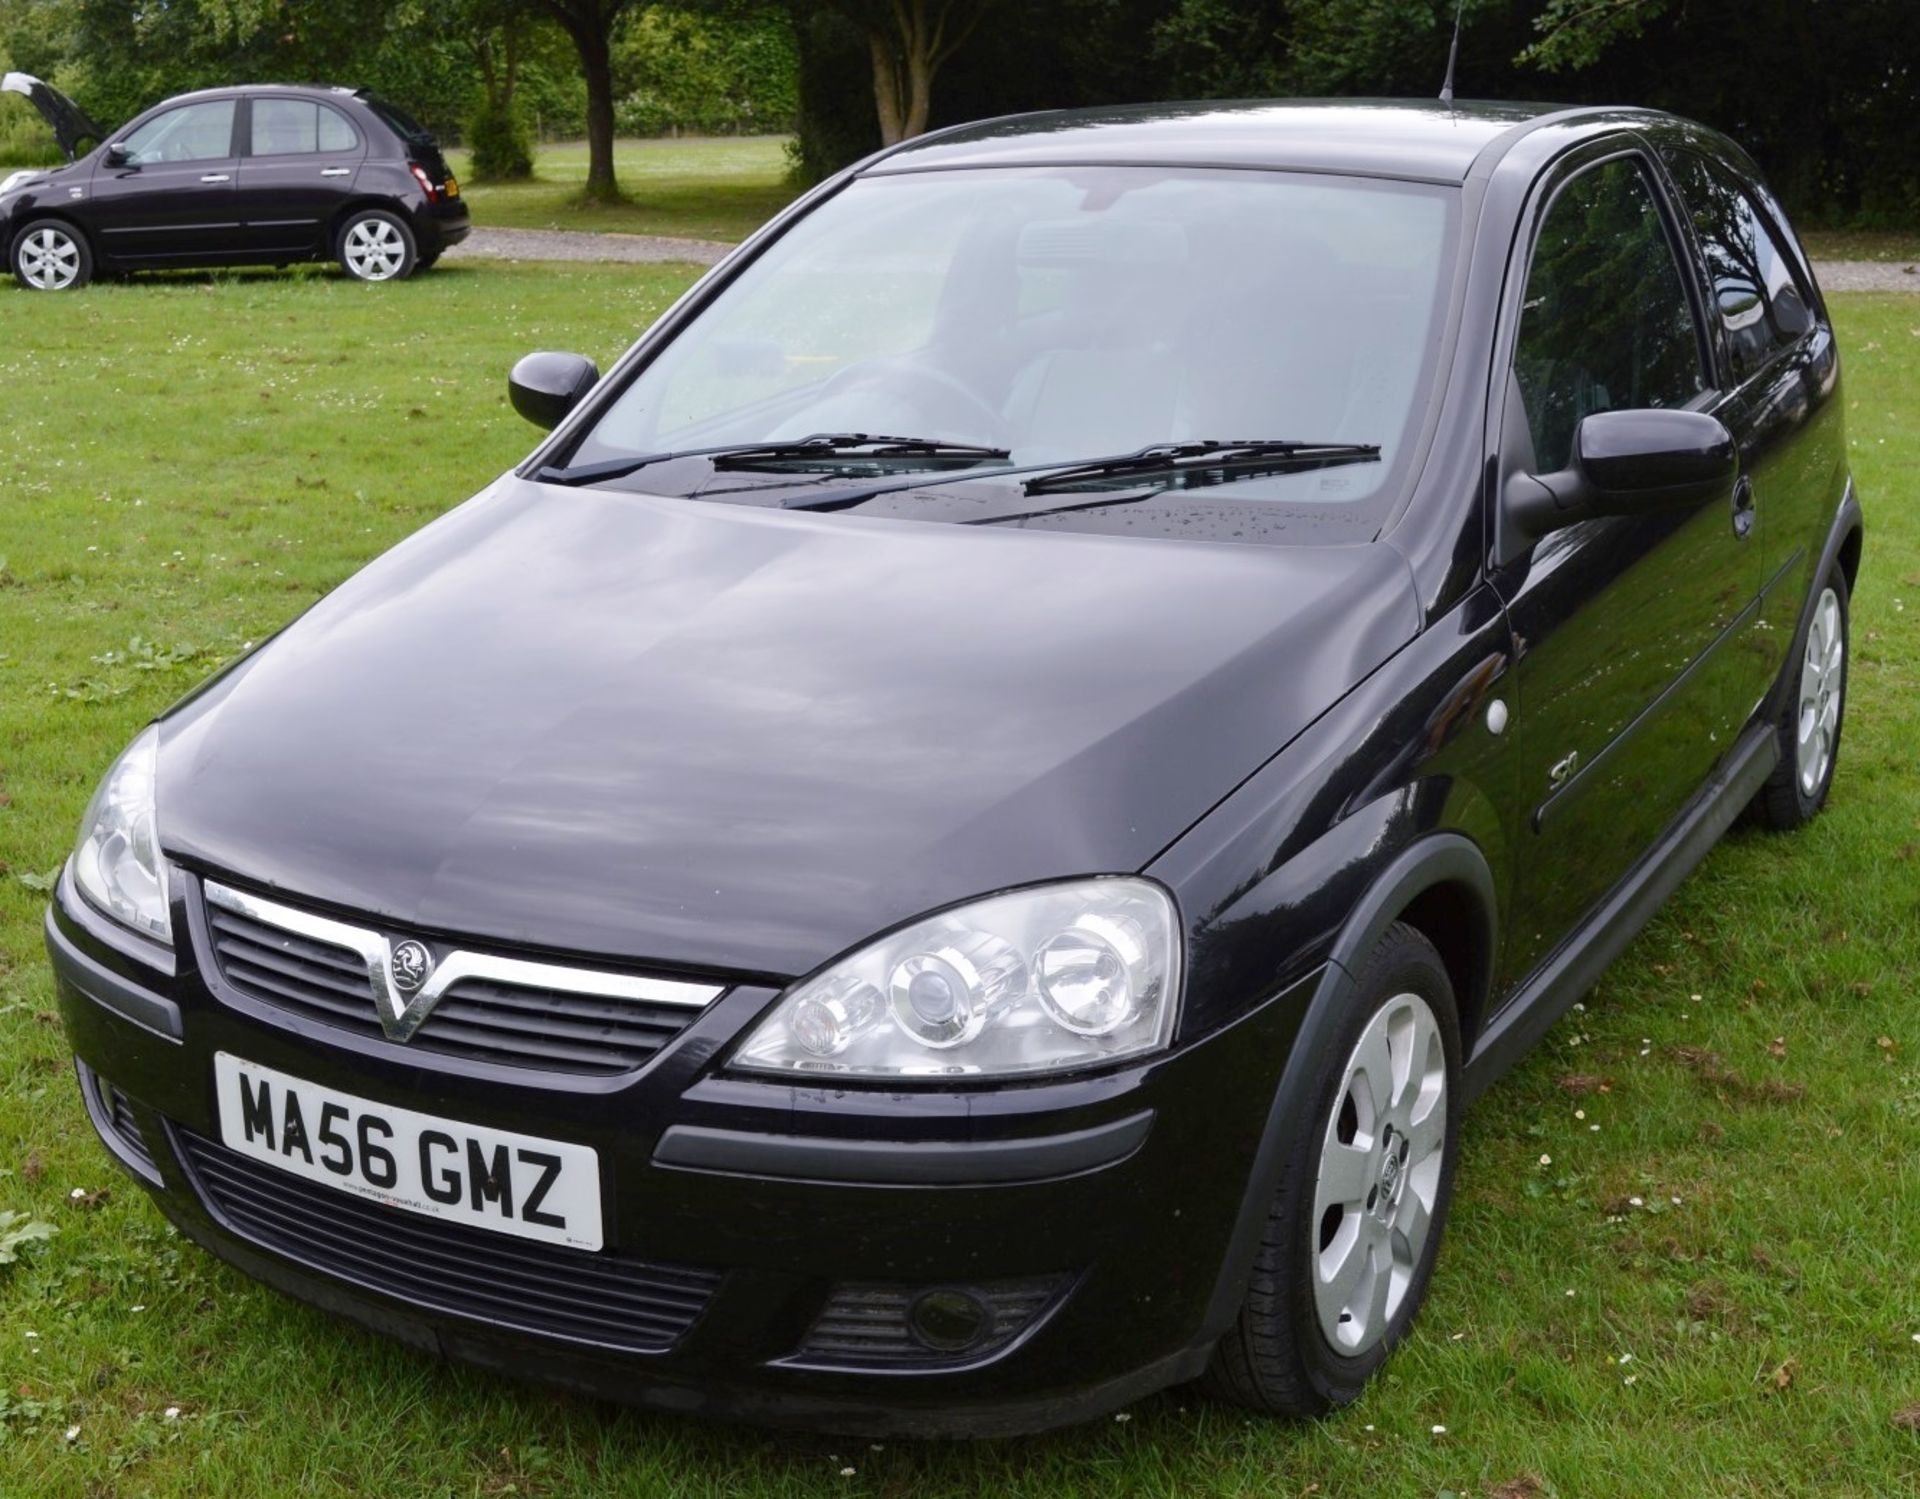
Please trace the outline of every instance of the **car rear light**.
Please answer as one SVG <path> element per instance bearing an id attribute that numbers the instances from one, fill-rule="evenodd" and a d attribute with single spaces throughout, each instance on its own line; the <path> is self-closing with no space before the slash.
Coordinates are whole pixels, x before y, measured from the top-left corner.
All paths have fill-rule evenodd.
<path id="1" fill-rule="evenodd" d="M 409 169 L 426 194 L 430 202 L 436 201 L 440 192 L 424 168 L 420 164 L 409 162 Z"/>

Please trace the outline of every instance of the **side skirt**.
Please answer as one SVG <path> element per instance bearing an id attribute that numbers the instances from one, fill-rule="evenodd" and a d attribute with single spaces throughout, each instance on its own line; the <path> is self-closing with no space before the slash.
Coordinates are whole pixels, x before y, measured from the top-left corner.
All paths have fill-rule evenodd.
<path id="1" fill-rule="evenodd" d="M 1465 1067 L 1464 1097 L 1475 1099 L 1537 1043 L 1565 1011 L 1590 988 L 1739 817 L 1778 762 L 1778 740 L 1771 721 L 1752 722 L 1685 812 L 1670 826 L 1662 838 L 1593 910 L 1582 927 L 1557 949 L 1484 1028 Z"/>

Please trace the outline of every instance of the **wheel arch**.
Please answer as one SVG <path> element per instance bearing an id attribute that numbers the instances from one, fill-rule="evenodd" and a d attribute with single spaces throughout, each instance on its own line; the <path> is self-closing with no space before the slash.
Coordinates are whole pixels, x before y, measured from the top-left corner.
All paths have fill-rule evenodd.
<path id="1" fill-rule="evenodd" d="M 1422 889 L 1408 900 L 1397 919 L 1417 930 L 1431 942 L 1440 955 L 1454 989 L 1460 1025 L 1463 1054 L 1471 1048 L 1486 1017 L 1492 981 L 1495 927 L 1490 905 L 1491 889 L 1459 875 L 1449 875 Z"/>
<path id="2" fill-rule="evenodd" d="M 85 243 L 96 266 L 100 265 L 104 258 L 99 244 L 94 235 L 82 221 L 61 207 L 50 206 L 36 208 L 30 212 L 20 216 L 17 226 L 9 226 L 5 246 L 10 268 L 13 244 L 31 225 L 47 220 L 57 221 L 78 235 Z"/>
<path id="3" fill-rule="evenodd" d="M 1306 1081 L 1317 1046 L 1353 996 L 1357 974 L 1376 945 L 1396 922 L 1411 925 L 1434 943 L 1453 983 L 1461 1027 L 1462 1064 L 1488 1014 L 1500 911 L 1495 878 L 1486 856 L 1472 839 L 1453 831 L 1434 831 L 1412 839 L 1382 865 L 1352 907 L 1310 997 L 1280 1077 L 1250 1175 L 1247 1190 L 1196 1347 L 1209 1346 L 1225 1332 L 1237 1314 L 1259 1248 L 1265 1220 L 1284 1165 L 1286 1150 L 1302 1125 L 1301 1110 L 1311 1106 Z"/>
<path id="4" fill-rule="evenodd" d="M 1863 556 L 1865 519 L 1850 475 L 1832 521 L 1804 597 L 1800 603 L 1793 634 L 1780 671 L 1754 718 L 1769 718 L 1781 713 L 1798 679 L 1795 667 L 1804 648 L 1823 581 L 1835 566 L 1841 568 L 1850 596 L 1855 588 Z"/>
<path id="5" fill-rule="evenodd" d="M 1846 578 L 1849 594 L 1853 592 L 1857 585 L 1863 549 L 1864 528 L 1856 516 L 1848 527 L 1836 553 L 1836 558 Z"/>
<path id="6" fill-rule="evenodd" d="M 334 212 L 328 222 L 325 245 L 327 255 L 337 257 L 340 253 L 342 236 L 347 225 L 355 215 L 368 211 L 380 211 L 396 219 L 406 228 L 408 235 L 415 241 L 415 252 L 418 253 L 418 237 L 411 215 L 402 207 L 395 204 L 391 199 L 375 194 L 362 194 L 351 198 Z"/>

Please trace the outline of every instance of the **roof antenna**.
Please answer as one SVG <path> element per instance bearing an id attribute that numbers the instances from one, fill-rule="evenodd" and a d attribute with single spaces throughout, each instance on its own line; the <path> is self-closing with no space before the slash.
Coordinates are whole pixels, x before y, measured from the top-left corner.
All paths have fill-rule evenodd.
<path id="1" fill-rule="evenodd" d="M 1454 81 L 1463 12 L 1465 0 L 1457 0 L 1456 13 L 1445 76 L 1438 98 L 1451 109 L 1454 101 Z"/>

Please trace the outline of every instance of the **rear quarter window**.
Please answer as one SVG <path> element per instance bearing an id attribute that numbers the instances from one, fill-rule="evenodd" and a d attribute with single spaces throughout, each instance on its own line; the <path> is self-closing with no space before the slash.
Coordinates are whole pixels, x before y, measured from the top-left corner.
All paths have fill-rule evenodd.
<path id="1" fill-rule="evenodd" d="M 251 112 L 250 149 L 254 156 L 270 156 L 347 151 L 358 145 L 358 136 L 349 122 L 337 111 L 308 99 L 255 99 Z"/>
<path id="2" fill-rule="evenodd" d="M 1679 147 L 1664 154 L 1688 211 L 1706 268 L 1711 299 L 1726 333 L 1733 376 L 1737 383 L 1748 379 L 1780 352 L 1793 346 L 1814 327 L 1814 315 L 1781 244 L 1746 186 L 1731 171 L 1702 153 Z"/>

